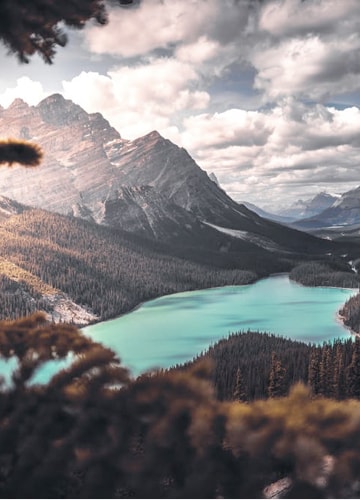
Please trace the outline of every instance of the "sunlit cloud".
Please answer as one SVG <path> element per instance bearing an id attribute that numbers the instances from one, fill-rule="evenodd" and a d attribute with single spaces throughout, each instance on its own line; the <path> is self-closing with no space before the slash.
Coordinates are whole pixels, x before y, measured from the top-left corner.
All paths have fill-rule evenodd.
<path id="1" fill-rule="evenodd" d="M 44 91 L 42 84 L 38 81 L 32 81 L 28 76 L 24 76 L 17 79 L 16 86 L 8 88 L 2 93 L 0 95 L 0 105 L 4 107 L 8 107 L 16 98 L 20 98 L 30 105 L 35 105 L 49 94 Z"/>
<path id="2" fill-rule="evenodd" d="M 336 186 L 339 191 L 356 186 L 360 144 L 359 113 L 360 95 L 360 2 L 356 0 L 268 0 L 261 2 L 250 0 L 143 0 L 134 8 L 110 8 L 109 24 L 104 27 L 88 26 L 77 34 L 82 43 L 77 45 L 80 69 L 85 61 L 91 61 L 92 66 L 65 76 L 59 71 L 58 91 L 90 112 L 101 112 L 124 138 L 134 139 L 155 129 L 175 143 L 188 149 L 203 169 L 215 172 L 224 188 L 235 198 L 271 203 L 280 197 L 290 197 Z M 23 76 L 12 80 L 0 94 L 0 104 L 6 106 L 17 96 L 34 105 L 49 92 L 40 75 L 31 79 Z M 337 109 L 335 103 L 352 103 L 345 108 Z M 7 75 L 2 74 L 0 81 L 4 82 Z"/>
<path id="3" fill-rule="evenodd" d="M 166 134 L 167 129 L 172 130 L 175 125 L 172 121 L 174 115 L 182 111 L 199 110 L 206 108 L 209 103 L 209 94 L 205 91 L 196 89 L 199 77 L 193 67 L 187 63 L 170 58 L 159 58 L 134 66 L 123 66 L 109 71 L 107 75 L 102 75 L 92 72 L 84 72 L 70 81 L 63 81 L 64 95 L 83 107 L 87 112 L 95 112 L 100 110 L 109 121 L 122 133 L 124 137 L 132 139 L 155 129 Z"/>
<path id="4" fill-rule="evenodd" d="M 300 187 L 306 192 L 316 192 L 320 185 L 345 190 L 351 187 L 353 182 L 358 182 L 358 166 L 360 162 L 360 110 L 356 106 L 341 110 L 318 104 L 308 105 L 289 98 L 270 110 L 253 112 L 238 109 L 214 114 L 202 114 L 185 119 L 185 130 L 182 135 L 182 143 L 208 172 L 214 172 L 225 190 L 235 198 L 251 201 L 262 200 L 270 204 L 276 204 L 277 193 L 271 189 L 276 185 L 282 189 L 284 198 L 291 199 Z"/>

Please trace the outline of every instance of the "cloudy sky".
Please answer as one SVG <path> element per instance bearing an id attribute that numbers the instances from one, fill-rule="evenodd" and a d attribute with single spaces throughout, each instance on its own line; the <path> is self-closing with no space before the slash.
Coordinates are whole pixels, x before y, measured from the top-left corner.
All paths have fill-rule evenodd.
<path id="1" fill-rule="evenodd" d="M 54 65 L 48 66 L 35 56 L 29 65 L 21 65 L 0 46 L 0 63 L 4 69 L 0 76 L 0 105 L 7 107 L 16 96 L 34 105 L 52 92 L 59 92 L 91 112 L 100 111 L 125 138 L 132 139 L 156 129 L 165 137 L 186 148 L 204 170 L 215 173 L 222 187 L 236 200 L 245 200 L 272 210 L 300 198 L 308 198 L 320 191 L 342 193 L 360 184 L 360 0 L 245 0 L 141 0 L 133 7 L 110 9 L 109 25 L 98 27 L 90 23 L 84 30 L 70 33 L 67 47 L 58 51 Z"/>

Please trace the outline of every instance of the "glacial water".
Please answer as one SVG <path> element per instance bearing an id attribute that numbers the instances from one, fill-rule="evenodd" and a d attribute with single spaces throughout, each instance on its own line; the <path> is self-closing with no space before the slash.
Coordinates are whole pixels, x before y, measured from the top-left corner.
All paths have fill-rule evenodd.
<path id="1" fill-rule="evenodd" d="M 308 342 L 319 343 L 337 338 L 349 338 L 349 333 L 336 318 L 337 311 L 350 296 L 355 294 L 358 290 L 318 287 L 305 287 L 290 281 L 287 275 L 278 275 L 261 280 L 252 285 L 240 286 L 230 286 L 169 295 L 145 303 L 135 310 L 116 319 L 89 326 L 82 329 L 83 333 L 111 348 L 119 355 L 125 365 L 129 367 L 134 375 L 156 367 L 168 367 L 190 360 L 215 342 L 233 332 L 249 330 L 274 333 L 289 338 Z"/>

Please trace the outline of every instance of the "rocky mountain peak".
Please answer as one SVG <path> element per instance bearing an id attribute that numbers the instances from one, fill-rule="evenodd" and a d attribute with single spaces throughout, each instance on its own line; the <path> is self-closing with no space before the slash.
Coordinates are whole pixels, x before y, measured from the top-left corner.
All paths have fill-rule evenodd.
<path id="1" fill-rule="evenodd" d="M 59 94 L 53 94 L 42 101 L 36 106 L 28 106 L 21 101 L 15 101 L 12 108 L 0 112 L 0 129 L 13 136 L 36 140 L 44 152 L 44 160 L 40 169 L 25 170 L 18 166 L 0 171 L 2 194 L 21 203 L 51 211 L 79 216 L 88 220 L 125 229 L 136 233 L 154 238 L 167 239 L 198 238 L 205 222 L 215 227 L 241 231 L 242 238 L 246 232 L 259 234 L 271 239 L 273 234 L 295 245 L 296 237 L 283 235 L 287 230 L 261 218 L 229 197 L 196 163 L 186 151 L 154 131 L 134 141 L 123 140 L 120 135 L 100 113 L 89 114 L 79 106 Z M 11 212 L 12 208 L 5 204 L 3 214 Z M 219 243 L 217 232 L 214 240 Z"/>
<path id="2" fill-rule="evenodd" d="M 148 145 L 152 146 L 159 143 L 161 144 L 170 143 L 170 141 L 169 141 L 159 134 L 161 133 L 155 130 L 148 133 L 132 141 L 134 145 L 139 146 L 143 146 L 141 145 L 148 146 Z"/>
<path id="3" fill-rule="evenodd" d="M 54 126 L 61 126 L 70 125 L 75 122 L 82 122 L 88 120 L 88 114 L 78 105 L 69 100 L 65 99 L 61 94 L 54 94 L 47 97 L 38 104 L 37 108 L 40 112 L 42 119 L 47 123 Z"/>
<path id="4" fill-rule="evenodd" d="M 157 130 L 154 130 L 144 136 L 145 137 L 149 139 L 157 140 L 162 139 L 162 140 L 164 139 Z"/>
<path id="5" fill-rule="evenodd" d="M 16 98 L 10 105 L 8 108 L 9 110 L 13 110 L 21 108 L 29 108 L 28 104 L 23 100 L 20 98 Z"/>

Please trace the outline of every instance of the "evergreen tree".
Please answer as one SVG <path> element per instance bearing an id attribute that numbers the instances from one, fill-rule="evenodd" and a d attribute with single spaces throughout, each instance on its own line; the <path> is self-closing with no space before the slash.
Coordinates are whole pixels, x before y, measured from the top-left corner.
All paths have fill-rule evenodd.
<path id="1" fill-rule="evenodd" d="M 26 167 L 35 167 L 40 164 L 43 154 L 41 148 L 37 144 L 26 141 L 14 139 L 0 139 L 0 165 L 5 164 L 11 167 L 13 163 L 18 163 Z"/>
<path id="2" fill-rule="evenodd" d="M 310 354 L 308 372 L 308 383 L 311 388 L 313 395 L 319 394 L 320 390 L 320 352 L 318 348 L 314 347 Z"/>
<path id="3" fill-rule="evenodd" d="M 337 399 L 343 399 L 346 394 L 346 390 L 344 370 L 344 365 L 343 346 L 339 343 L 337 343 L 335 352 L 334 367 L 333 392 L 333 396 Z"/>
<path id="4" fill-rule="evenodd" d="M 270 398 L 284 396 L 286 393 L 286 378 L 285 380 L 286 371 L 281 362 L 273 351 L 272 356 L 270 374 L 269 379 L 268 394 Z"/>
<path id="5" fill-rule="evenodd" d="M 346 371 L 347 391 L 347 396 L 355 398 L 360 398 L 360 338 L 356 337 L 353 348 L 353 352 L 351 362 Z"/>
<path id="6" fill-rule="evenodd" d="M 319 373 L 319 394 L 326 396 L 332 397 L 334 393 L 333 380 L 334 375 L 332 355 L 331 348 L 329 345 L 324 345 L 322 349 Z"/>
<path id="7" fill-rule="evenodd" d="M 64 31 L 60 28 L 60 24 L 70 27 L 82 29 L 85 25 L 91 18 L 101 25 L 106 24 L 107 20 L 107 14 L 104 0 L 79 0 L 73 1 L 65 0 L 61 1 L 53 0 L 33 0 L 29 1 L 17 0 L 1 0 L 0 33 L 0 40 L 23 62 L 29 62 L 29 57 L 36 53 L 42 56 L 46 63 L 52 63 L 57 46 L 65 46 L 67 42 L 67 37 Z M 130 5 L 134 0 L 117 0 L 118 5 Z"/>
<path id="8" fill-rule="evenodd" d="M 235 401 L 244 402 L 248 400 L 244 387 L 243 383 L 243 379 L 240 368 L 239 366 L 236 373 L 235 384 L 233 394 L 233 400 Z"/>

